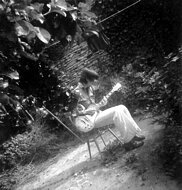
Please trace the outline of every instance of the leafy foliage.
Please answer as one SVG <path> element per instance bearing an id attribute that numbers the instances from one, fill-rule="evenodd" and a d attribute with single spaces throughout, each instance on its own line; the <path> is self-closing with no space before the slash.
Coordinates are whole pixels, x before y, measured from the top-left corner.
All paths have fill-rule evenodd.
<path id="1" fill-rule="evenodd" d="M 41 107 L 42 102 L 45 102 L 49 109 L 56 112 L 67 106 L 69 97 L 69 87 L 62 82 L 65 76 L 64 71 L 61 75 L 56 73 L 52 68 L 54 61 L 51 61 L 48 52 L 49 48 L 59 43 L 63 48 L 69 45 L 69 48 L 74 41 L 78 42 L 83 39 L 82 34 L 85 29 L 83 28 L 89 28 L 93 23 L 92 19 L 97 17 L 96 15 L 90 11 L 92 5 L 92 1 L 88 1 L 85 3 L 79 1 L 77 5 L 74 1 L 57 0 L 59 1 L 19 0 L 7 0 L 0 2 L 0 22 L 1 26 L 0 35 L 1 44 L 0 45 L 0 65 L 1 93 L 0 98 L 1 120 L 2 130 L 6 130 L 3 128 L 14 129 L 9 135 L 15 134 L 27 130 L 26 126 L 30 121 L 34 119 L 31 114 L 36 115 L 36 106 Z M 26 101 L 28 96 L 32 96 L 36 97 L 37 105 L 27 106 Z M 1 141 L 5 141 L 4 137 Z"/>
<path id="2" fill-rule="evenodd" d="M 51 152 L 49 152 L 49 148 L 42 150 L 44 146 L 48 146 L 53 141 L 57 140 L 55 134 L 51 134 L 47 129 L 48 129 L 48 125 L 39 118 L 40 119 L 36 118 L 38 119 L 32 124 L 32 129 L 31 131 L 16 135 L 15 137 L 11 137 L 11 139 L 3 143 L 0 148 L 1 148 L 0 154 L 1 172 L 10 169 L 16 165 L 16 164 L 21 162 L 22 165 L 32 162 L 32 160 L 37 152 L 42 151 L 45 155 L 46 157 L 46 151 L 50 157 Z"/>
<path id="3" fill-rule="evenodd" d="M 20 172 L 25 173 L 25 171 L 24 170 L 28 170 L 30 174 L 31 173 L 32 165 L 35 161 L 38 156 L 43 158 L 45 161 L 51 154 L 50 149 L 50 145 L 52 141 L 56 139 L 55 135 L 53 135 L 47 132 L 43 123 L 40 122 L 40 120 L 35 120 L 37 121 L 33 123 L 31 132 L 26 132 L 22 134 L 18 134 L 17 136 L 13 137 L 8 141 L 4 142 L 1 146 L 0 157 L 0 162 L 1 166 L 0 171 L 2 174 L 0 178 L 0 188 L 5 190 L 9 190 L 14 188 L 14 186 L 17 182 L 21 180 L 20 177 Z M 23 171 L 22 167 L 26 168 L 24 169 Z"/>
<path id="4" fill-rule="evenodd" d="M 179 11 L 180 2 L 179 0 L 174 2 L 169 0 L 165 2 L 161 1 L 146 1 L 144 0 L 136 5 L 109 19 L 104 21 L 102 24 L 103 25 L 105 34 L 109 37 L 110 41 L 110 45 L 107 51 L 111 55 L 113 59 L 111 65 L 108 66 L 113 68 L 111 71 L 120 71 L 123 65 L 128 65 L 126 64 L 131 63 L 136 59 L 138 61 L 142 61 L 142 57 L 147 57 L 145 64 L 152 67 L 161 62 L 155 62 L 156 57 L 160 59 L 174 50 L 180 45 L 179 42 L 180 36 L 179 38 L 180 22 L 179 24 L 180 16 L 180 9 Z M 101 22 L 106 18 L 132 4 L 135 1 L 130 1 L 126 0 L 121 2 L 112 0 L 104 1 L 100 1 L 98 0 L 93 8 L 96 13 L 100 15 L 99 20 Z M 139 59 L 138 56 L 142 56 Z"/>
<path id="5" fill-rule="evenodd" d="M 73 109 L 69 106 L 71 99 L 70 86 L 63 82 L 65 77 L 65 73 L 58 74 L 52 67 L 56 64 L 50 59 L 49 50 L 57 44 L 61 47 L 63 52 L 65 47 L 70 47 L 75 40 L 78 44 L 85 39 L 83 33 L 85 29 L 89 29 L 93 27 L 97 28 L 94 24 L 95 14 L 90 11 L 93 1 L 80 2 L 60 0 L 55 1 L 45 0 L 6 0 L 0 2 L 0 22 L 1 26 L 0 33 L 0 38 L 1 42 L 0 47 L 0 145 L 0 158 L 1 172 L 9 170 L 19 162 L 25 161 L 29 157 L 33 157 L 34 149 L 42 147 L 51 139 L 51 134 L 63 129 L 58 127 L 54 120 L 47 116 L 51 132 L 47 138 L 41 129 L 39 131 L 39 125 L 34 121 L 41 118 L 47 115 L 41 108 L 43 103 L 53 112 L 61 117 L 60 111 L 64 110 Z M 1 180 L 0 189 L 11 189 L 16 180 Z"/>
<path id="6" fill-rule="evenodd" d="M 180 126 L 181 95 L 180 56 L 178 32 L 180 27 L 179 11 L 180 7 L 180 0 L 174 1 L 150 1 L 144 0 L 139 4 L 126 11 L 114 18 L 110 19 L 103 23 L 103 28 L 99 26 L 96 22 L 105 18 L 127 6 L 132 2 L 128 0 L 122 1 L 109 0 L 105 1 L 98 0 L 94 1 L 90 0 L 85 1 L 59 0 L 55 1 L 45 0 L 6 0 L 0 2 L 0 22 L 1 26 L 0 33 L 0 77 L 0 130 L 6 131 L 12 137 L 11 140 L 2 145 L 1 161 L 5 170 L 9 166 L 13 166 L 15 162 L 27 154 L 25 147 L 29 147 L 29 142 L 30 138 L 24 137 L 30 133 L 21 134 L 26 131 L 32 131 L 32 126 L 27 125 L 30 120 L 34 120 L 37 115 L 43 102 L 53 112 L 61 117 L 60 110 L 68 110 L 71 99 L 71 86 L 63 82 L 66 76 L 64 72 L 58 73 L 52 69 L 55 63 L 49 53 L 50 47 L 61 46 L 60 51 L 64 53 L 64 48 L 70 47 L 75 40 L 78 44 L 86 40 L 90 49 L 94 52 L 100 49 L 106 49 L 113 59 L 110 63 L 99 65 L 100 70 L 103 71 L 103 75 L 107 78 L 108 74 L 113 75 L 117 74 L 125 79 L 125 85 L 129 87 L 124 95 L 116 94 L 114 103 L 123 102 L 128 107 L 134 108 L 139 107 L 161 117 L 159 121 L 165 123 L 168 128 L 165 133 L 180 130 L 180 127 L 175 128 L 175 125 Z M 164 143 L 164 150 L 168 158 L 167 163 L 171 163 L 171 160 L 175 161 L 180 164 L 181 140 L 180 142 L 173 132 L 171 136 L 167 134 L 165 141 L 172 142 L 169 147 L 169 143 Z M 104 86 L 110 89 L 110 83 Z M 12 136 L 21 132 L 17 137 Z M 56 54 L 54 50 L 52 55 Z M 98 19 L 96 15 L 100 15 Z"/>
<path id="7" fill-rule="evenodd" d="M 15 71 L 8 71 L 1 74 L 0 73 L 1 78 L 0 93 L 0 116 L 1 120 L 0 127 L 1 133 L 2 135 L 0 141 L 2 144 L 2 141 L 6 140 L 6 135 L 3 137 L 4 134 L 3 131 L 4 130 L 9 132 L 9 135 L 15 134 L 18 132 L 24 132 L 29 123 L 30 124 L 33 119 L 31 115 L 28 112 L 22 105 L 22 104 L 19 102 L 24 101 L 20 99 L 22 95 L 22 91 L 17 85 L 17 79 L 19 79 L 19 74 Z"/>
<path id="8" fill-rule="evenodd" d="M 41 107 L 43 103 L 49 109 L 56 115 L 62 117 L 61 111 L 71 109 L 70 104 L 71 99 L 70 86 L 63 82 L 66 76 L 64 71 L 58 73 L 53 69 L 55 62 L 50 58 L 49 50 L 57 44 L 61 47 L 63 52 L 65 47 L 70 47 L 75 40 L 78 43 L 84 40 L 82 35 L 84 27 L 88 28 L 93 19 L 97 16 L 89 11 L 93 1 L 81 2 L 75 5 L 74 1 L 68 1 L 60 0 L 56 1 L 28 0 L 6 0 L 0 2 L 0 22 L 1 26 L 0 33 L 0 38 L 1 42 L 0 47 L 0 145 L 0 159 L 1 171 L 8 171 L 20 162 L 31 162 L 37 149 L 42 150 L 46 143 L 50 142 L 52 137 L 52 133 L 57 133 L 64 130 L 50 117 L 49 117 Z M 13 178 L 9 172 L 7 179 L 0 180 L 0 189 L 11 189 L 17 180 Z M 42 123 L 42 117 L 46 117 L 45 121 L 49 124 L 48 137 L 44 134 L 45 125 L 39 131 L 39 125 L 35 122 L 38 118 Z M 49 150 L 43 150 L 44 153 Z"/>
<path id="9" fill-rule="evenodd" d="M 168 125 L 175 124 L 181 124 L 180 114 L 181 106 L 181 97 L 182 79 L 180 74 L 181 70 L 180 61 L 180 57 L 179 53 L 170 53 L 165 59 L 165 64 L 160 69 L 154 68 L 149 72 L 147 76 L 142 76 L 142 79 L 143 83 L 142 87 L 139 87 L 136 93 L 138 95 L 139 99 L 143 101 L 144 105 L 146 105 L 146 109 L 154 114 L 154 116 L 162 116 L 161 120 L 163 120 L 163 123 Z"/>
<path id="10" fill-rule="evenodd" d="M 164 140 L 162 150 L 160 153 L 161 157 L 164 161 L 163 163 L 166 174 L 176 179 L 180 179 L 178 180 L 181 181 L 182 175 L 181 171 L 182 167 L 181 161 L 182 159 L 182 141 L 181 137 L 182 133 L 182 127 L 178 125 L 175 125 L 175 127 L 173 126 L 169 126 L 167 130 L 165 130 Z"/>
<path id="11" fill-rule="evenodd" d="M 129 88 L 126 93 L 122 98 L 123 103 L 132 110 L 141 109 L 142 111 L 152 113 L 152 116 L 157 116 L 156 120 L 166 126 L 165 133 L 164 145 L 162 150 L 164 150 L 164 163 L 168 163 L 166 169 L 169 170 L 173 167 L 172 172 L 175 173 L 174 167 L 181 167 L 181 161 L 180 150 L 182 146 L 179 135 L 177 138 L 177 133 L 181 131 L 181 102 L 181 95 L 182 84 L 180 60 L 181 56 L 180 41 L 179 30 L 180 32 L 180 11 L 181 1 L 147 1 L 143 0 L 135 6 L 105 21 L 103 24 L 106 34 L 110 40 L 110 46 L 107 51 L 112 56 L 112 62 L 101 66 L 101 70 L 108 71 L 104 74 L 117 72 L 117 73 L 125 78 L 126 86 Z M 99 19 L 102 20 L 133 3 L 133 1 L 103 1 L 97 0 L 94 8 L 95 12 L 100 15 Z M 174 161 L 179 164 L 170 165 Z M 169 159 L 165 159 L 166 155 Z"/>

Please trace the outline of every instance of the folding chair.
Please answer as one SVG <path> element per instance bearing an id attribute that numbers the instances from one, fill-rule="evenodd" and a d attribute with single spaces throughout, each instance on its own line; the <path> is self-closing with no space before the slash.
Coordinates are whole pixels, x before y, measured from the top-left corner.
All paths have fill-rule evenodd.
<path id="1" fill-rule="evenodd" d="M 119 143 L 123 144 L 122 142 L 117 136 L 112 129 L 108 126 L 106 129 L 101 131 L 101 130 L 96 128 L 95 130 L 97 130 L 97 135 L 92 137 L 90 137 L 89 132 L 85 133 L 80 131 L 78 132 L 83 135 L 83 133 L 86 137 L 86 141 L 88 148 L 90 159 L 92 159 L 91 148 L 90 143 L 93 142 L 94 142 L 97 148 L 99 153 L 100 153 L 102 159 L 102 155 L 100 147 L 98 141 L 96 140 L 100 137 L 105 146 L 107 146 L 107 145 L 103 137 L 103 134 L 107 132 L 109 132 L 117 139 Z M 83 143 L 85 143 L 85 140 L 79 136 L 75 133 L 66 125 L 56 116 L 50 111 L 46 108 L 43 106 L 44 109 L 53 117 L 62 125 L 69 131 L 78 139 Z M 69 119 L 72 125 L 75 126 L 73 121 L 72 120 L 71 116 L 68 116 Z"/>
<path id="2" fill-rule="evenodd" d="M 90 133 L 88 131 L 87 133 L 79 131 L 78 132 L 82 135 L 86 136 L 86 141 L 88 148 L 90 159 L 92 159 L 91 149 L 91 145 L 89 145 L 93 142 L 94 142 L 97 148 L 99 153 L 100 153 L 101 158 L 102 158 L 102 154 L 98 141 L 99 136 L 102 141 L 105 147 L 107 146 L 107 144 L 105 140 L 104 139 L 103 134 L 107 132 L 108 132 L 113 135 L 118 142 L 122 144 L 124 143 L 117 137 L 117 136 L 112 129 L 108 126 L 108 127 L 105 128 L 107 129 L 102 130 L 98 128 L 94 128 L 93 130 L 96 130 L 96 135 L 93 135 L 93 137 L 90 137 Z M 78 130 L 74 124 L 74 123 L 72 119 L 70 115 L 69 118 L 69 119 L 72 125 Z M 92 132 L 91 130 L 90 132 Z"/>

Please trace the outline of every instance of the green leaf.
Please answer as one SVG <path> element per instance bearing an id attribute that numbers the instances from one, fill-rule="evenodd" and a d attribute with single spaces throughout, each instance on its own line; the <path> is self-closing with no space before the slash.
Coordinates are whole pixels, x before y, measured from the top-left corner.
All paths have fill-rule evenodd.
<path id="1" fill-rule="evenodd" d="M 23 1 L 19 3 L 13 3 L 11 6 L 15 9 L 22 9 L 22 10 L 26 8 L 27 4 L 25 3 L 23 3 Z"/>
<path id="2" fill-rule="evenodd" d="M 6 81 L 1 81 L 0 79 L 0 88 L 4 88 L 3 89 L 8 87 L 9 85 L 10 84 Z"/>
<path id="3" fill-rule="evenodd" d="M 24 36 L 28 35 L 29 31 L 29 29 L 27 25 L 26 26 L 25 21 L 19 20 L 21 21 L 17 21 L 15 25 L 15 28 L 17 36 Z"/>
<path id="4" fill-rule="evenodd" d="M 26 37 L 29 42 L 34 38 L 36 37 L 36 33 L 32 31 L 30 31 L 28 35 Z"/>
<path id="5" fill-rule="evenodd" d="M 37 31 L 36 34 L 39 39 L 44 43 L 48 44 L 51 37 L 51 36 L 48 31 L 44 29 L 39 27 L 35 27 Z"/>
<path id="6" fill-rule="evenodd" d="M 37 20 L 41 22 L 39 23 L 43 23 L 44 21 L 44 16 L 43 15 L 36 12 L 37 11 L 32 11 L 31 14 L 31 16 L 33 20 Z"/>
<path id="7" fill-rule="evenodd" d="M 9 104 L 9 96 L 3 93 L 1 93 L 0 96 L 0 103 L 4 104 L 5 105 Z"/>
<path id="8" fill-rule="evenodd" d="M 54 12 L 62 15 L 65 17 L 67 16 L 66 12 L 62 9 L 59 7 L 51 7 L 50 13 L 49 11 L 47 14 Z M 45 15 L 46 15 L 46 14 L 45 13 Z"/>
<path id="9" fill-rule="evenodd" d="M 171 61 L 174 62 L 175 62 L 180 59 L 179 56 L 174 56 L 176 57 L 173 57 Z"/>
<path id="10" fill-rule="evenodd" d="M 43 8 L 44 4 L 42 3 L 35 3 L 33 4 L 30 5 L 39 13 L 42 13 Z"/>
<path id="11" fill-rule="evenodd" d="M 96 14 L 89 11 L 82 11 L 82 15 L 83 14 L 89 17 L 96 18 L 97 18 Z"/>
<path id="12" fill-rule="evenodd" d="M 31 32 L 35 32 L 36 33 L 37 32 L 33 25 L 30 23 L 26 21 L 22 20 L 18 21 L 17 21 L 15 25 L 15 28 L 18 36 L 27 35 Z"/>
<path id="13" fill-rule="evenodd" d="M 67 4 L 65 0 L 57 0 L 56 5 L 57 6 L 61 8 L 62 9 L 67 10 Z"/>
<path id="14" fill-rule="evenodd" d="M 44 21 L 44 17 L 41 12 L 40 12 L 38 7 L 28 6 L 27 6 L 26 10 L 29 16 L 32 20 L 37 20 L 41 22 L 42 24 Z"/>
<path id="15" fill-rule="evenodd" d="M 15 80 L 19 80 L 19 73 L 16 71 L 11 71 L 4 73 L 4 75 L 10 78 Z"/>

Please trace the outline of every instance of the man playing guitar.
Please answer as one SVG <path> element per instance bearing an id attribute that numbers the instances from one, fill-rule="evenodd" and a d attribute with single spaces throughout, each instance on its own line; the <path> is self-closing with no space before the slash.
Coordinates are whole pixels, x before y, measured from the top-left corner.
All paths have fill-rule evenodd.
<path id="1" fill-rule="evenodd" d="M 121 141 L 122 141 L 126 150 L 130 150 L 141 146 L 145 143 L 142 141 L 146 138 L 141 134 L 140 136 L 141 130 L 132 117 L 128 109 L 124 105 L 120 105 L 109 108 L 101 112 L 100 107 L 105 106 L 108 98 L 117 88 L 118 90 L 118 85 L 115 86 L 108 95 L 105 96 L 99 103 L 95 103 L 94 90 L 100 86 L 98 81 L 99 77 L 98 73 L 93 70 L 85 68 L 81 73 L 80 79 L 77 86 L 74 90 L 74 92 L 78 97 L 78 101 L 77 108 L 73 112 L 73 121 L 75 125 L 80 131 L 87 132 L 95 127 L 96 128 L 103 127 L 110 124 L 114 124 L 117 129 L 119 130 L 120 134 Z"/>

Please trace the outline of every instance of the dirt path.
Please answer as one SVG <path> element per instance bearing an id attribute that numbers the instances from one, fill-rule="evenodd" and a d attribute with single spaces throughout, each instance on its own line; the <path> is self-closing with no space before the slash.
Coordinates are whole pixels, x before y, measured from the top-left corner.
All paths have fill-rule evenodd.
<path id="1" fill-rule="evenodd" d="M 94 144 L 91 147 L 94 159 L 90 160 L 89 157 L 86 144 L 83 144 L 73 148 L 71 148 L 62 156 L 58 155 L 56 159 L 34 178 L 28 181 L 22 186 L 17 188 L 16 190 L 121 190 L 119 189 L 126 190 L 177 190 L 181 189 L 176 182 L 170 179 L 166 176 L 164 174 L 156 154 L 157 147 L 160 145 L 162 133 L 162 127 L 158 125 L 152 125 L 150 119 L 140 120 L 136 119 L 137 122 L 142 129 L 146 137 L 145 144 L 143 147 L 126 153 L 121 146 L 116 145 L 113 138 L 110 134 L 105 134 L 105 138 L 108 143 L 110 141 L 108 148 L 110 151 L 105 151 L 102 160 Z M 99 141 L 102 151 L 104 148 L 103 142 Z M 110 147 L 113 147 L 112 152 Z"/>

